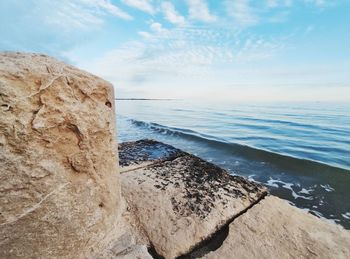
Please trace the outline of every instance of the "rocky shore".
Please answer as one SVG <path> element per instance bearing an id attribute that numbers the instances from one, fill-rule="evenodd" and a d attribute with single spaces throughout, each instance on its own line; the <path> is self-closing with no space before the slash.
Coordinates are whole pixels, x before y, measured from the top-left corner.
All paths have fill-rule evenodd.
<path id="1" fill-rule="evenodd" d="M 0 53 L 0 62 L 0 258 L 350 258 L 350 232 L 337 225 L 322 220 L 299 209 L 276 197 L 270 195 L 265 187 L 238 176 L 233 176 L 215 165 L 166 144 L 150 140 L 122 143 L 117 147 L 116 138 L 113 88 L 109 83 L 97 77 L 44 55 L 19 53 Z"/>

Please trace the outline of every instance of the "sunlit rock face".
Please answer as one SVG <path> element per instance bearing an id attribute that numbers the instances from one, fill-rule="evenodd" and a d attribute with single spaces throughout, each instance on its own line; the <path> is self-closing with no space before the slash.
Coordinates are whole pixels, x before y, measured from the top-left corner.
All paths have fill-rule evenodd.
<path id="1" fill-rule="evenodd" d="M 0 235 L 0 258 L 24 257 L 29 258 L 51 258 L 55 257 L 76 258 L 90 257 L 102 250 L 110 241 L 110 235 L 116 236 L 118 231 L 117 225 L 121 206 L 119 177 L 117 163 L 114 100 L 112 86 L 104 80 L 44 55 L 16 53 L 0 53 L 0 60 Z"/>

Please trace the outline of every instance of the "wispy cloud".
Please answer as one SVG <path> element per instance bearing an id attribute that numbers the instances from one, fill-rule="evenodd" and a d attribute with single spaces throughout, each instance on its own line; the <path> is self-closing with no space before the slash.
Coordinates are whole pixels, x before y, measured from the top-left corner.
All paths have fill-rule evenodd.
<path id="1" fill-rule="evenodd" d="M 63 0 L 13 0 L 0 2 L 0 14 L 3 26 L 0 27 L 0 49 L 43 52 L 69 61 L 110 81 L 119 89 L 135 92 L 163 93 L 167 96 L 172 89 L 175 94 L 198 84 L 201 93 L 208 89 L 214 93 L 219 86 L 232 84 L 244 86 L 254 83 L 257 87 L 263 80 L 267 86 L 272 83 L 279 85 L 289 78 L 291 85 L 297 81 L 293 78 L 300 77 L 300 85 L 305 82 L 316 83 L 324 81 L 349 83 L 348 73 L 344 72 L 349 66 L 346 28 L 339 21 L 348 21 L 344 10 L 338 4 L 343 0 L 263 0 L 259 1 L 247 0 L 225 0 L 221 1 L 195 0 Z M 297 70 L 295 74 L 287 74 L 302 63 L 309 67 L 313 60 L 319 63 L 325 62 L 335 64 L 333 72 L 322 72 L 307 76 Z M 328 18 L 327 8 L 333 8 L 342 18 L 337 21 Z M 281 75 L 271 73 L 285 64 Z M 319 33 L 332 31 L 332 37 L 327 37 Z M 289 18 L 304 18 L 306 12 L 309 18 L 296 21 Z M 345 70 L 339 74 L 334 73 L 339 67 Z M 265 67 L 271 72 L 264 71 Z M 317 45 L 313 42 L 317 38 Z M 181 91 L 177 89 L 182 86 Z"/>
<path id="2" fill-rule="evenodd" d="M 133 17 L 112 3 L 108 0 L 59 0 L 46 1 L 44 0 L 35 1 L 34 7 L 26 14 L 28 15 L 32 12 L 32 16 L 38 18 L 42 17 L 45 23 L 57 26 L 69 31 L 77 29 L 91 29 L 91 26 L 97 26 L 104 23 L 104 17 L 106 13 L 125 20 L 132 20 Z"/>
<path id="3" fill-rule="evenodd" d="M 151 3 L 153 1 L 149 0 L 122 0 L 123 3 L 129 6 L 140 10 L 146 12 L 150 14 L 154 14 L 155 13 L 155 9 Z"/>
<path id="4" fill-rule="evenodd" d="M 214 15 L 210 13 L 207 2 L 204 0 L 187 0 L 187 1 L 189 8 L 189 15 L 191 19 L 198 20 L 204 22 L 213 22 L 217 20 L 217 17 Z"/>
<path id="5" fill-rule="evenodd" d="M 288 7 L 292 6 L 293 0 L 267 0 L 266 3 L 267 7 L 270 8 L 275 8 L 283 6 Z"/>
<path id="6" fill-rule="evenodd" d="M 177 12 L 174 6 L 171 2 L 167 1 L 163 2 L 162 1 L 161 7 L 166 19 L 170 22 L 174 24 L 183 25 L 185 22 L 185 18 Z"/>
<path id="7" fill-rule="evenodd" d="M 227 14 L 232 17 L 240 24 L 244 26 L 255 25 L 258 21 L 258 16 L 257 16 L 252 8 L 249 3 L 249 0 L 235 0 L 237 1 L 226 0 L 225 3 Z"/>
<path id="8" fill-rule="evenodd" d="M 317 6 L 323 6 L 332 1 L 320 0 L 305 0 L 305 2 L 313 4 Z"/>
<path id="9" fill-rule="evenodd" d="M 90 5 L 95 6 L 104 10 L 115 16 L 119 17 L 123 19 L 129 20 L 133 19 L 129 14 L 121 10 L 120 8 L 113 4 L 108 0 L 82 0 L 82 1 L 87 3 L 88 5 L 90 2 Z"/>
<path id="10" fill-rule="evenodd" d="M 111 81 L 116 84 L 128 85 L 134 87 L 142 87 L 142 85 L 149 82 L 158 82 L 165 77 L 171 81 L 180 79 L 193 80 L 197 78 L 206 78 L 209 74 L 213 72 L 213 67 L 222 66 L 230 67 L 254 61 L 268 59 L 284 48 L 284 40 L 280 38 L 276 38 L 268 39 L 258 35 L 243 34 L 239 31 L 235 31 L 224 29 L 219 30 L 205 27 L 191 26 L 179 27 L 172 29 L 163 28 L 162 24 L 155 22 L 150 25 L 149 31 L 143 31 L 138 33 L 147 41 L 137 41 L 129 42 L 107 53 L 102 58 L 86 63 L 83 67 Z"/>

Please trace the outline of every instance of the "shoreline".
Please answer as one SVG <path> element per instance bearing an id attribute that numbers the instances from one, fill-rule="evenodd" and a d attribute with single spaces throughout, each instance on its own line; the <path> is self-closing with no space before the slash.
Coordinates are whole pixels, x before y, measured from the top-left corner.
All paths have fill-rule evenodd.
<path id="1" fill-rule="evenodd" d="M 265 186 L 238 175 L 231 175 L 228 171 L 193 154 L 167 144 L 152 140 L 121 143 L 118 148 L 116 137 L 116 119 L 113 86 L 102 79 L 47 56 L 28 53 L 7 53 L 0 53 L 1 118 L 0 159 L 2 171 L 0 185 L 0 258 L 33 258 L 102 259 L 153 258 L 149 251 L 154 251 L 154 256 L 170 259 L 181 257 L 222 258 L 335 258 L 350 258 L 350 232 L 338 225 L 326 222 L 295 207 L 269 193 Z"/>
<path id="2" fill-rule="evenodd" d="M 319 231 L 318 235 L 330 235 L 335 238 L 329 231 L 339 231 L 347 237 L 350 233 L 339 225 L 318 218 L 297 208 L 278 198 L 265 192 L 258 198 L 238 213 L 227 218 L 224 223 L 220 223 L 203 237 L 195 240 L 185 242 L 194 244 L 175 255 L 172 247 L 166 248 L 170 239 L 178 240 L 176 248 L 183 247 L 183 240 L 169 234 L 166 229 L 171 227 L 168 217 L 176 217 L 171 220 L 172 224 L 181 224 L 181 218 L 168 214 L 172 209 L 164 205 L 160 207 L 156 204 L 166 204 L 167 199 L 173 199 L 172 189 L 174 182 L 180 182 L 180 188 L 184 188 L 182 192 L 186 193 L 188 188 L 194 188 L 195 193 L 189 194 L 190 200 L 196 196 L 197 184 L 191 180 L 182 187 L 182 177 L 174 177 L 183 170 L 188 171 L 190 178 L 196 179 L 198 171 L 207 170 L 205 165 L 202 169 L 193 169 L 193 165 L 187 169 L 185 164 L 195 158 L 189 154 L 165 144 L 152 140 L 140 140 L 133 142 L 119 143 L 119 147 L 122 175 L 122 189 L 129 205 L 137 207 L 137 211 L 139 223 L 146 232 L 146 237 L 150 239 L 149 252 L 155 258 L 173 258 L 181 256 L 177 258 L 228 258 L 232 256 L 233 246 L 238 256 L 248 249 L 260 251 L 264 257 L 273 257 L 281 253 L 289 253 L 294 256 L 312 256 L 312 253 L 328 257 L 318 253 L 328 244 L 309 237 L 304 240 L 294 240 L 290 237 L 301 235 L 301 228 L 310 232 L 315 228 Z M 264 242 L 259 235 L 259 230 L 273 243 L 282 243 L 283 245 L 272 249 L 268 248 L 260 250 L 256 244 L 249 241 L 252 239 L 259 243 Z M 241 237 L 237 237 L 233 228 L 246 233 Z M 215 210 L 220 210 L 221 216 L 217 220 L 225 214 L 225 207 L 216 207 Z M 198 223 L 205 226 L 210 213 Z M 160 243 L 159 236 L 166 236 L 167 243 Z M 186 233 L 186 227 L 179 227 L 178 232 Z M 241 230 L 246 224 L 253 225 L 247 230 Z M 172 175 L 164 178 L 164 172 L 170 173 L 173 167 Z M 314 243 L 313 247 L 304 247 L 305 243 Z M 151 212 L 151 216 L 145 216 L 143 210 Z M 166 218 L 157 212 L 166 211 Z M 158 233 L 154 227 L 160 227 L 162 233 Z M 212 164 L 202 161 L 210 167 L 217 168 Z M 241 178 L 232 178 L 232 184 Z M 250 258 L 247 252 L 243 258 Z M 255 187 L 248 192 L 249 196 L 253 191 Z M 298 246 L 297 253 L 293 250 Z M 224 175 L 229 173 L 221 171 Z M 290 219 L 290 214 L 295 216 Z M 247 223 L 236 223 L 242 221 Z M 187 161 L 184 165 L 182 161 Z M 157 234 L 152 234 L 154 230 Z M 157 194 L 160 189 L 161 193 Z M 248 233 L 248 237 L 244 237 Z"/>
<path id="3" fill-rule="evenodd" d="M 265 151 L 255 152 L 255 149 L 219 142 L 212 140 L 208 141 L 204 138 L 200 137 L 192 137 L 193 133 L 187 134 L 177 133 L 168 127 L 161 127 L 156 124 L 146 123 L 135 123 L 124 117 L 119 116 L 119 139 L 123 141 L 131 141 L 138 138 L 148 138 L 157 140 L 174 146 L 196 155 L 217 165 L 227 170 L 231 173 L 244 176 L 251 180 L 266 184 L 274 195 L 291 202 L 297 207 L 310 210 L 313 215 L 335 221 L 339 224 L 343 225 L 346 229 L 350 229 L 350 222 L 346 213 L 350 212 L 346 197 L 350 193 L 346 183 L 350 181 L 350 174 L 348 170 L 342 169 L 325 164 L 291 157 L 271 154 L 265 155 Z M 138 136 L 133 138 L 128 136 Z"/>

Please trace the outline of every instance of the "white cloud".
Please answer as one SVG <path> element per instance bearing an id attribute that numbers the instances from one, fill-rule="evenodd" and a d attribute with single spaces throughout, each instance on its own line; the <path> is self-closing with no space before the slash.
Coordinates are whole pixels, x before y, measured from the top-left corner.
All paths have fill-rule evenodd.
<path id="1" fill-rule="evenodd" d="M 151 33 L 143 31 L 139 31 L 138 34 L 144 38 L 147 39 L 152 39 L 153 37 L 153 35 Z"/>
<path id="2" fill-rule="evenodd" d="M 205 0 L 187 0 L 187 2 L 189 6 L 189 14 L 190 18 L 201 21 L 206 22 L 212 22 L 216 21 L 217 17 L 216 16 L 211 14 L 207 3 Z"/>
<path id="3" fill-rule="evenodd" d="M 155 12 L 155 10 L 151 3 L 151 0 L 122 0 L 122 2 L 129 6 L 140 10 L 146 12 L 150 14 L 154 14 Z"/>
<path id="4" fill-rule="evenodd" d="M 284 6 L 288 7 L 292 5 L 293 1 L 294 0 L 266 0 L 266 4 L 268 8 L 275 8 L 277 7 Z"/>
<path id="5" fill-rule="evenodd" d="M 122 86 L 126 89 L 141 89 L 146 87 L 151 91 L 149 87 L 159 87 L 163 85 L 177 84 L 175 82 L 192 82 L 210 80 L 218 77 L 215 67 L 223 67 L 228 68 L 255 61 L 267 59 L 276 54 L 283 46 L 283 40 L 279 39 L 272 40 L 257 36 L 245 35 L 238 31 L 227 30 L 223 29 L 221 30 L 189 26 L 170 29 L 163 28 L 162 24 L 155 22 L 150 25 L 150 32 L 143 31 L 137 32 L 148 42 L 140 41 L 127 42 L 107 53 L 102 57 L 97 60 L 93 60 L 88 63 L 79 66 L 105 78 L 117 86 Z"/>
<path id="6" fill-rule="evenodd" d="M 87 3 L 91 2 L 91 4 L 96 4 L 94 5 L 106 11 L 115 16 L 122 18 L 122 19 L 131 20 L 132 18 L 130 15 L 120 9 L 120 8 L 113 4 L 108 0 L 82 0 L 83 2 L 87 2 Z"/>
<path id="7" fill-rule="evenodd" d="M 226 0 L 225 3 L 227 14 L 232 17 L 240 24 L 244 26 L 248 26 L 256 24 L 258 22 L 258 18 L 251 6 L 249 4 L 249 0 L 235 0 L 237 1 Z"/>
<path id="8" fill-rule="evenodd" d="M 183 25 L 185 22 L 185 18 L 177 13 L 174 6 L 171 2 L 165 1 L 167 2 L 163 2 L 161 6 L 166 19 L 170 22 L 174 24 Z"/>
<path id="9" fill-rule="evenodd" d="M 42 17 L 44 22 L 48 25 L 57 27 L 66 31 L 70 31 L 74 29 L 78 29 L 83 30 L 93 27 L 101 25 L 103 23 L 103 19 L 99 16 L 91 12 L 91 7 L 89 8 L 83 7 L 74 2 L 69 2 L 63 5 L 57 4 L 56 2 L 52 2 L 52 5 L 47 7 L 48 11 L 47 15 Z M 42 8 L 32 8 L 33 13 L 39 13 Z"/>
<path id="10" fill-rule="evenodd" d="M 158 33 L 161 33 L 165 31 L 165 29 L 163 29 L 162 24 L 158 23 L 152 23 L 150 26 L 151 30 L 152 30 Z"/>
<path id="11" fill-rule="evenodd" d="M 306 0 L 307 3 L 309 3 L 313 4 L 317 6 L 323 6 L 328 2 L 325 0 Z"/>
<path id="12" fill-rule="evenodd" d="M 161 24 L 157 22 L 154 22 L 150 24 L 150 28 L 151 32 L 141 31 L 140 31 L 137 33 L 145 39 L 154 41 L 155 40 L 160 37 L 165 37 L 169 32 L 167 29 L 163 28 L 162 24 Z"/>
<path id="13" fill-rule="evenodd" d="M 125 20 L 130 20 L 134 18 L 128 14 L 115 5 L 114 5 L 108 0 L 71 0 L 73 1 L 63 0 L 61 1 L 54 0 L 50 1 L 40 1 L 36 2 L 35 7 L 32 8 L 33 16 L 37 17 L 41 15 L 46 23 L 50 25 L 54 25 L 62 28 L 67 31 L 78 29 L 84 29 L 88 30 L 104 23 L 104 17 L 106 13 Z M 45 10 L 45 15 L 43 15 L 43 10 Z"/>

